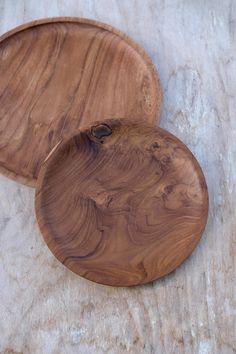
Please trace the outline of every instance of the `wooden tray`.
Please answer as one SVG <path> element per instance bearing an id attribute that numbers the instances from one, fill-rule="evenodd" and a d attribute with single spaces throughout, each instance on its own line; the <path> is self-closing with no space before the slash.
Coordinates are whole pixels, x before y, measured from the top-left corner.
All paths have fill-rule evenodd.
<path id="1" fill-rule="evenodd" d="M 159 123 L 161 100 L 161 92 L 158 77 L 152 62 L 143 50 L 124 34 L 110 26 L 86 19 L 72 18 L 56 18 L 37 21 L 21 26 L 0 37 L 0 171 L 18 181 L 31 186 L 35 186 L 41 163 L 50 151 L 61 138 L 76 132 L 83 124 L 97 120 L 114 117 L 144 118 L 152 124 Z"/>
<path id="2" fill-rule="evenodd" d="M 172 271 L 188 257 L 196 246 L 205 227 L 208 211 L 208 196 L 206 183 L 199 164 L 186 146 L 175 137 L 161 128 L 154 128 L 144 123 L 134 124 L 124 120 L 112 120 L 89 128 L 65 142 L 58 145 L 45 162 L 40 173 L 36 194 L 36 214 L 41 231 L 48 246 L 55 256 L 66 266 L 74 272 L 88 279 L 99 283 L 116 286 L 129 286 L 150 282 Z"/>

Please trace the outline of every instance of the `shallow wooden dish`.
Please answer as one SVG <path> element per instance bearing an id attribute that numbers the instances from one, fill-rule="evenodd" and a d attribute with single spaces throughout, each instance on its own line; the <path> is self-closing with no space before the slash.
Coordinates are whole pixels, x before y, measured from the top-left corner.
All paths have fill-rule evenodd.
<path id="1" fill-rule="evenodd" d="M 35 186 L 41 163 L 58 141 L 94 119 L 104 119 L 114 117 L 144 118 L 152 124 L 159 123 L 161 100 L 161 93 L 158 76 L 150 59 L 140 47 L 124 34 L 110 26 L 86 19 L 72 18 L 56 18 L 37 21 L 21 26 L 0 37 L 0 171 L 18 181 L 31 186 Z"/>
<path id="2" fill-rule="evenodd" d="M 199 164 L 186 146 L 175 137 L 161 128 L 154 128 L 144 123 L 135 124 L 124 120 L 114 120 L 105 122 L 84 130 L 76 136 L 58 145 L 45 162 L 41 170 L 36 191 L 36 214 L 41 231 L 48 246 L 55 256 L 66 266 L 74 272 L 90 280 L 107 285 L 120 286 L 129 286 L 150 282 L 172 271 L 188 257 L 196 246 L 205 227 L 208 211 L 208 196 L 206 183 Z"/>

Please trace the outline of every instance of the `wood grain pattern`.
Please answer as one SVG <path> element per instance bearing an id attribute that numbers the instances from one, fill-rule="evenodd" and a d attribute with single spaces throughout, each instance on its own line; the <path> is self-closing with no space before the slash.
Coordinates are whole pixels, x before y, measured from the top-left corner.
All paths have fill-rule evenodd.
<path id="1" fill-rule="evenodd" d="M 0 37 L 0 171 L 18 181 L 34 186 L 43 160 L 60 139 L 68 135 L 86 123 L 99 119 L 115 117 L 143 118 L 153 124 L 159 122 L 161 102 L 161 93 L 158 76 L 151 61 L 142 49 L 124 34 L 110 26 L 89 20 L 76 18 L 57 18 L 37 21 L 21 26 Z"/>
<path id="2" fill-rule="evenodd" d="M 181 0 L 98 0 L 24 0 L 18 1 L 0 0 L 0 34 L 23 23 L 39 18 L 58 16 L 73 16 L 86 17 L 111 24 L 125 32 L 134 39 L 149 53 L 159 72 L 164 95 L 164 103 L 161 120 L 161 126 L 180 138 L 193 152 L 203 169 L 207 182 L 210 201 L 208 223 L 200 242 L 191 256 L 171 274 L 144 286 L 121 288 L 101 286 L 79 277 L 61 264 L 51 253 L 40 236 L 34 213 L 34 189 L 18 184 L 0 175 L 0 330 L 0 352 L 9 351 L 26 354 L 91 354 L 210 354 L 235 354 L 236 350 L 235 294 L 236 184 L 235 158 L 236 154 L 236 102 L 235 98 L 236 76 L 236 2 L 232 0 L 197 1 Z"/>
<path id="3" fill-rule="evenodd" d="M 197 244 L 206 224 L 208 209 L 208 197 L 206 183 L 199 164 L 185 145 L 167 131 L 141 123 L 134 124 L 125 120 L 110 120 L 84 130 L 78 135 L 59 145 L 47 160 L 40 174 L 36 197 L 36 215 L 45 240 L 51 250 L 60 261 L 74 272 L 90 280 L 107 285 L 126 286 L 141 284 L 152 281 L 172 271 L 187 258 Z"/>

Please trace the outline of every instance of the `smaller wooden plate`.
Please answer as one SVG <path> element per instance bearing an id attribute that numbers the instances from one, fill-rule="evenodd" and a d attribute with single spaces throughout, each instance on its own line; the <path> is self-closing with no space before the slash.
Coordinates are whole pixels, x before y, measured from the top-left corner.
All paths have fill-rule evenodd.
<path id="1" fill-rule="evenodd" d="M 192 154 L 184 144 L 168 132 L 160 128 L 154 128 L 144 123 L 135 124 L 125 120 L 113 120 L 100 123 L 82 131 L 78 135 L 59 145 L 51 154 L 43 166 L 39 178 L 36 193 L 36 213 L 39 225 L 47 245 L 56 257 L 66 266 L 74 272 L 90 280 L 107 285 L 120 286 L 129 286 L 150 282 L 172 271 L 188 257 L 196 246 L 205 227 L 208 211 L 208 197 L 207 188 L 201 168 Z"/>

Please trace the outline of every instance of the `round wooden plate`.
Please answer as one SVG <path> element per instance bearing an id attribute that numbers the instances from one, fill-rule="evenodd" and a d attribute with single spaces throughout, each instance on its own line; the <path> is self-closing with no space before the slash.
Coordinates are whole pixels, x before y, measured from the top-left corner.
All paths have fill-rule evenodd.
<path id="1" fill-rule="evenodd" d="M 140 47 L 124 34 L 110 26 L 86 19 L 72 18 L 56 18 L 36 21 L 19 27 L 0 37 L 0 171 L 18 181 L 31 186 L 35 186 L 40 167 L 43 160 L 60 139 L 74 132 L 85 123 L 92 122 L 96 119 L 104 119 L 114 117 L 121 118 L 125 116 L 143 118 L 152 124 L 159 123 L 161 100 L 161 91 L 156 71 L 150 59 Z"/>
<path id="2" fill-rule="evenodd" d="M 137 124 L 123 120 L 111 120 L 81 131 L 78 135 L 59 145 L 51 154 L 43 165 L 39 178 L 36 193 L 36 214 L 41 231 L 48 246 L 55 256 L 66 266 L 74 272 L 92 281 L 113 286 L 129 286 L 150 282 L 172 271 L 189 256 L 198 242 L 206 224 L 208 209 L 208 197 L 207 188 L 201 168 L 192 154 L 184 144 L 168 132 L 160 128 L 154 128 L 144 123 Z"/>

